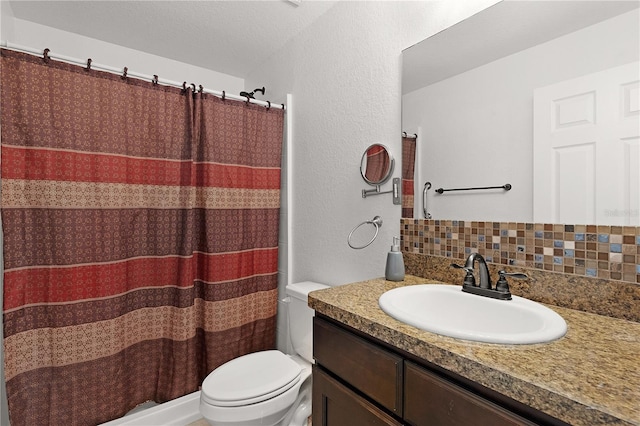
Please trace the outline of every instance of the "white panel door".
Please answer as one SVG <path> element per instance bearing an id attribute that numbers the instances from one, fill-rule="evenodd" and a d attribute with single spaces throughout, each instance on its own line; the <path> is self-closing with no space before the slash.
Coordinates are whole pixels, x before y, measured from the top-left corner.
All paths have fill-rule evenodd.
<path id="1" fill-rule="evenodd" d="M 640 225 L 640 62 L 625 65 L 534 90 L 534 181 L 533 190 L 534 222 L 628 225 Z"/>

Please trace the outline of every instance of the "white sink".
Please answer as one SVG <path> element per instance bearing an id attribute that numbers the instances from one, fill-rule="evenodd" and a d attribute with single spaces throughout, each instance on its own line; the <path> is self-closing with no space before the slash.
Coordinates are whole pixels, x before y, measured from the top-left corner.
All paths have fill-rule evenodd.
<path id="1" fill-rule="evenodd" d="M 427 331 L 456 338 L 489 343 L 508 344 L 528 344 L 548 342 L 564 336 L 567 329 L 566 323 L 562 317 L 552 310 L 534 301 L 515 296 L 510 300 L 498 300 L 462 292 L 460 286 L 437 284 L 413 285 L 393 289 L 384 293 L 379 299 L 379 305 L 385 313 L 402 322 Z"/>

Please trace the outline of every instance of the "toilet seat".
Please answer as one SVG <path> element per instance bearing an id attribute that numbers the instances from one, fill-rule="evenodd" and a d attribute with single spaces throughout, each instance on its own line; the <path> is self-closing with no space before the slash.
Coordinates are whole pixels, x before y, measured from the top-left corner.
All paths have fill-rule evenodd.
<path id="1" fill-rule="evenodd" d="M 202 385 L 201 399 L 208 404 L 221 407 L 235 407 L 258 403 L 274 397 L 292 388 L 300 381 L 302 369 L 300 365 L 282 352 L 273 350 L 248 354 L 232 360 L 219 367 L 207 376 Z"/>

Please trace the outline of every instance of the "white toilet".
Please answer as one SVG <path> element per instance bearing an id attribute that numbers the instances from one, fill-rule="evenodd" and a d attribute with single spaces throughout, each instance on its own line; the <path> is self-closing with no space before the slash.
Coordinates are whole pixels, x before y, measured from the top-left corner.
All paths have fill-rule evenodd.
<path id="1" fill-rule="evenodd" d="M 208 423 L 215 426 L 306 426 L 307 418 L 311 413 L 312 320 L 314 311 L 307 305 L 308 292 L 329 287 L 312 281 L 287 285 L 286 292 L 289 298 L 288 311 L 289 332 L 295 355 L 288 355 L 276 350 L 263 351 L 249 354 L 232 360 L 215 369 L 205 378 L 201 389 L 199 410 Z"/>

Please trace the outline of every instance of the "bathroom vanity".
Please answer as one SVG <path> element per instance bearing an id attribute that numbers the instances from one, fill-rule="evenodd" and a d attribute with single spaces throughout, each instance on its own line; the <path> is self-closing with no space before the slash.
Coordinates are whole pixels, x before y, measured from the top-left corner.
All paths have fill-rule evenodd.
<path id="1" fill-rule="evenodd" d="M 311 293 L 308 304 L 317 311 L 314 326 L 314 366 L 313 425 L 518 425 L 594 425 L 603 424 L 640 425 L 640 374 L 637 369 L 640 350 L 640 324 L 633 322 L 548 305 L 566 320 L 569 329 L 565 337 L 549 343 L 528 345 L 500 345 L 464 341 L 427 332 L 402 323 L 385 314 L 378 306 L 378 298 L 386 291 L 399 286 L 435 282 L 408 275 L 404 282 L 396 283 L 380 279 L 351 284 Z"/>
<path id="2" fill-rule="evenodd" d="M 429 367 L 424 366 L 397 352 L 323 318 L 316 318 L 314 325 L 316 366 L 314 370 L 314 406 L 323 408 L 314 411 L 314 423 L 324 425 L 370 425 L 374 424 L 401 425 L 405 422 L 414 425 L 485 425 L 498 426 L 535 424 L 481 396 L 477 393 L 450 380 L 449 376 Z M 392 412 L 398 419 L 388 415 L 385 410 Z"/>

